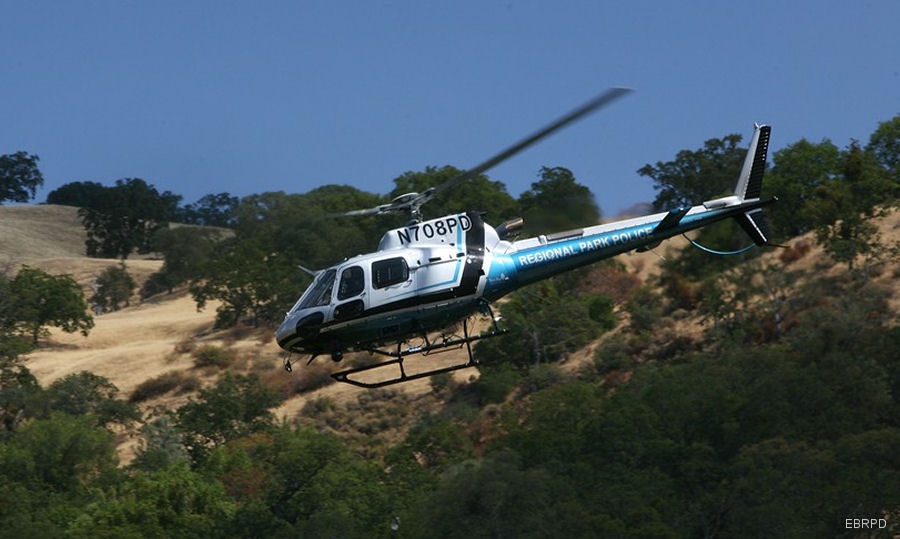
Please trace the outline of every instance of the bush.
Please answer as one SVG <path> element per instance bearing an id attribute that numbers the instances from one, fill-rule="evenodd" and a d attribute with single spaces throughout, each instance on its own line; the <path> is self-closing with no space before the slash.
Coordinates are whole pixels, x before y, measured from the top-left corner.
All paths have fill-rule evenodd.
<path id="1" fill-rule="evenodd" d="M 224 348 L 212 345 L 203 345 L 193 350 L 192 355 L 194 359 L 194 363 L 196 367 L 214 367 L 225 368 L 233 364 L 236 359 L 234 352 Z"/>
<path id="2" fill-rule="evenodd" d="M 128 401 L 130 403 L 138 403 L 170 392 L 180 388 L 183 391 L 193 391 L 199 389 L 200 385 L 199 377 L 189 375 L 183 371 L 171 371 L 147 380 L 138 385 L 133 392 Z"/>
<path id="3" fill-rule="evenodd" d="M 91 299 L 91 303 L 98 312 L 109 312 L 118 310 L 123 302 L 125 307 L 129 306 L 129 299 L 136 285 L 134 280 L 127 271 L 123 261 L 119 266 L 112 266 L 105 269 L 97 278 L 94 284 L 95 292 Z"/>
<path id="4" fill-rule="evenodd" d="M 594 364 L 598 374 L 604 375 L 614 371 L 626 369 L 633 364 L 633 360 L 628 348 L 628 344 L 624 335 L 620 334 L 610 336 L 595 349 L 594 356 Z"/>
<path id="5" fill-rule="evenodd" d="M 488 369 L 484 369 L 480 376 L 471 386 L 477 397 L 480 405 L 503 402 L 509 394 L 522 379 L 522 375 L 510 365 L 503 365 Z"/>
<path id="6" fill-rule="evenodd" d="M 283 399 L 287 399 L 295 395 L 321 388 L 335 382 L 330 374 L 331 370 L 327 364 L 323 363 L 306 365 L 301 368 L 296 368 L 291 374 L 279 368 L 272 368 L 260 373 L 260 381 L 264 386 L 280 395 Z"/>
<path id="7" fill-rule="evenodd" d="M 648 331 L 657 323 L 662 315 L 662 300 L 658 294 L 651 288 L 647 286 L 642 286 L 635 289 L 626 304 L 626 308 L 631 315 L 631 326 L 637 331 Z"/>
<path id="8" fill-rule="evenodd" d="M 559 366 L 555 364 L 539 364 L 530 368 L 522 384 L 522 393 L 525 394 L 534 392 L 548 387 L 560 382 L 563 378 L 563 373 Z"/>
<path id="9" fill-rule="evenodd" d="M 444 372 L 431 376 L 429 380 L 432 391 L 436 394 L 439 394 L 453 387 L 453 376 L 451 372 Z"/>
<path id="10" fill-rule="evenodd" d="M 141 287 L 140 294 L 141 299 L 146 299 L 150 297 L 164 292 L 171 293 L 172 289 L 174 285 L 166 274 L 159 272 L 151 274 Z"/>
<path id="11" fill-rule="evenodd" d="M 603 330 L 607 331 L 615 327 L 617 323 L 617 319 L 613 311 L 613 301 L 610 297 L 601 294 L 591 298 L 588 304 L 588 314 L 591 319 L 599 324 Z"/>

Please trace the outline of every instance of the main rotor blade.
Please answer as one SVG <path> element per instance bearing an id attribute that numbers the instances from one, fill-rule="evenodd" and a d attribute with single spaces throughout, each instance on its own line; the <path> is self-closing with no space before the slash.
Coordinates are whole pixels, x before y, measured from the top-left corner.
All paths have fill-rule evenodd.
<path id="1" fill-rule="evenodd" d="M 477 166 L 437 186 L 428 198 L 460 182 L 477 176 L 525 149 L 545 137 L 573 122 L 608 104 L 622 96 L 633 91 L 629 88 L 614 87 L 576 109 L 535 133 L 512 146 Z"/>

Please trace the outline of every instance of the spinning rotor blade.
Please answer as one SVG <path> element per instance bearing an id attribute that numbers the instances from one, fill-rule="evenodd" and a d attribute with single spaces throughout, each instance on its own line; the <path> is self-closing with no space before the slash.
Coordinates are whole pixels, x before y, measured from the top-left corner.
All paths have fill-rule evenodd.
<path id="1" fill-rule="evenodd" d="M 393 211 L 409 210 L 414 216 L 418 215 L 419 207 L 430 200 L 440 192 L 449 188 L 461 182 L 477 176 L 527 148 L 547 136 L 575 121 L 599 109 L 633 90 L 629 88 L 613 87 L 600 95 L 540 130 L 482 163 L 435 187 L 430 188 L 422 193 L 408 193 L 386 204 L 371 208 L 346 212 L 339 215 L 353 216 L 377 214 Z"/>
<path id="2" fill-rule="evenodd" d="M 332 216 L 363 216 L 368 215 L 379 214 L 394 209 L 393 204 L 386 204 L 371 208 L 355 210 L 345 212 L 336 214 L 332 214 Z"/>
<path id="3" fill-rule="evenodd" d="M 633 91 L 631 88 L 614 87 L 566 115 L 479 165 L 437 186 L 425 201 L 431 198 L 436 194 L 460 182 L 477 176 L 518 153 L 547 136 L 575 121 L 595 111 L 622 96 Z"/>

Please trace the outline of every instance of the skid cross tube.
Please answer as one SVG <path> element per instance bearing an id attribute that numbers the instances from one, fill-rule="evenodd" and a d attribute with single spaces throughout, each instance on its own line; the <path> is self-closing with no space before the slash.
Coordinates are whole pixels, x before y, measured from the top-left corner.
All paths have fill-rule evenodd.
<path id="1" fill-rule="evenodd" d="M 331 374 L 336 381 L 350 384 L 359 387 L 373 389 L 453 371 L 479 365 L 472 355 L 471 343 L 481 339 L 507 334 L 508 330 L 500 329 L 495 322 L 493 327 L 489 332 L 474 336 L 470 336 L 468 332 L 468 319 L 462 323 L 464 336 L 461 338 L 451 339 L 438 343 L 429 343 L 424 346 L 410 347 L 403 351 L 402 343 L 398 343 L 397 352 L 391 352 L 375 349 L 367 350 L 370 352 L 392 357 L 393 359 L 365 366 L 348 369 Z M 468 358 L 466 362 L 413 374 L 407 374 L 404 365 L 405 357 L 417 354 L 426 355 L 430 352 L 456 346 L 466 345 Z M 399 376 L 376 382 L 364 382 L 350 377 L 357 374 L 387 368 L 393 365 L 397 365 L 401 371 Z"/>

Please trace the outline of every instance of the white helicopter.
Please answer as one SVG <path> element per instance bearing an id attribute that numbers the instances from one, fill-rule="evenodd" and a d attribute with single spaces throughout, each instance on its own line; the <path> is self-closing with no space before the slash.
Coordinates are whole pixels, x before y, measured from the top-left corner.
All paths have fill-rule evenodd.
<path id="1" fill-rule="evenodd" d="M 524 224 L 520 217 L 493 227 L 483 222 L 481 212 L 467 211 L 422 222 L 420 208 L 438 193 L 462 181 L 475 177 L 553 132 L 630 92 L 627 88 L 613 88 L 485 162 L 440 185 L 419 193 L 408 193 L 375 208 L 351 211 L 344 215 L 366 215 L 400 211 L 410 213 L 409 225 L 385 232 L 376 252 L 355 256 L 329 268 L 313 272 L 315 279 L 289 312 L 275 334 L 279 345 L 289 353 L 284 362 L 285 370 L 292 371 L 290 353 L 310 354 L 309 363 L 318 355 L 327 354 L 339 362 L 347 351 L 369 351 L 392 359 L 331 374 L 336 380 L 362 387 L 375 388 L 478 365 L 471 352 L 471 342 L 505 333 L 489 304 L 522 286 L 629 251 L 651 249 L 667 238 L 729 218 L 734 218 L 757 246 L 771 243 L 761 208 L 777 199 L 760 199 L 771 127 L 757 124 L 733 194 L 691 207 L 678 207 L 666 212 L 510 242 L 510 236 Z M 464 363 L 408 374 L 403 359 L 412 354 L 426 354 L 465 345 L 469 358 Z M 470 336 L 469 319 L 480 312 L 492 318 L 489 330 Z M 360 373 L 389 368 L 397 375 L 372 382 L 360 378 Z M 461 321 L 463 336 L 451 336 L 441 332 Z M 381 349 L 396 344 L 395 350 Z M 419 344 L 407 346 L 414 338 Z"/>

